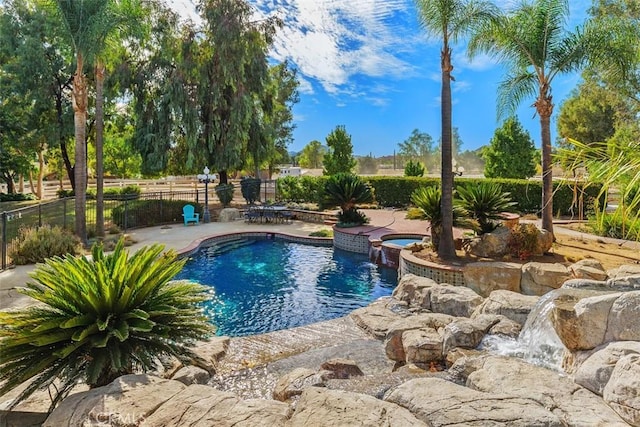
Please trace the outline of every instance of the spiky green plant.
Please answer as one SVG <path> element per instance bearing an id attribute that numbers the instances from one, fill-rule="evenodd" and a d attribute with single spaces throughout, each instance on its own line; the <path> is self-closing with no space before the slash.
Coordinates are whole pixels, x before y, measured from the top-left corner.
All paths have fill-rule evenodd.
<path id="1" fill-rule="evenodd" d="M 155 369 L 159 360 L 166 356 L 174 356 L 185 362 L 197 358 L 189 347 L 196 339 L 203 339 L 215 331 L 198 306 L 208 298 L 206 287 L 187 281 L 170 281 L 184 264 L 173 250 L 163 253 L 163 245 L 155 245 L 144 247 L 131 256 L 124 249 L 124 240 L 120 239 L 112 254 L 105 255 L 101 245 L 93 245 L 92 258 L 67 256 L 50 258 L 32 273 L 33 281 L 19 291 L 41 303 L 16 311 L 0 312 L 0 385 L 0 396 L 26 381 L 32 380 L 14 402 L 15 405 L 38 389 L 47 387 L 56 381 L 52 408 L 81 380 L 91 387 L 106 385 L 121 375 Z"/>
<path id="2" fill-rule="evenodd" d="M 457 194 L 459 197 L 461 206 L 469 213 L 471 217 L 477 220 L 479 225 L 481 234 L 492 232 L 499 225 L 498 221 L 501 217 L 501 213 L 506 212 L 513 212 L 516 203 L 511 200 L 510 192 L 503 192 L 499 184 L 487 181 L 480 182 L 482 183 L 468 186 L 461 186 L 457 188 Z"/>
<path id="3" fill-rule="evenodd" d="M 357 211 L 356 206 L 360 203 L 368 203 L 373 202 L 373 191 L 369 184 L 361 180 L 357 175 L 346 173 L 340 173 L 330 177 L 325 184 L 323 205 L 328 206 L 340 206 L 341 210 L 339 217 L 340 222 L 358 223 L 362 224 L 366 223 L 367 219 L 363 214 Z"/>
<path id="4" fill-rule="evenodd" d="M 439 187 L 429 186 L 431 187 L 419 187 L 412 193 L 411 198 L 419 213 L 418 218 L 430 221 L 430 231 L 432 244 L 435 250 L 438 251 L 442 229 L 442 220 L 441 209 L 442 193 Z M 476 229 L 478 225 L 476 221 L 470 218 L 468 212 L 458 203 L 454 201 L 452 213 L 453 213 L 453 226 L 456 227 Z"/>
<path id="5" fill-rule="evenodd" d="M 409 160 L 405 166 L 404 171 L 404 176 L 411 177 L 422 177 L 426 171 L 424 166 L 421 162 L 417 161 Z"/>

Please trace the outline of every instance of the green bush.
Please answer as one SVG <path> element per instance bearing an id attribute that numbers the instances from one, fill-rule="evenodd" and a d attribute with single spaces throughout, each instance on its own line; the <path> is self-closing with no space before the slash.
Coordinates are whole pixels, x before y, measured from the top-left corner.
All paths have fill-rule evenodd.
<path id="1" fill-rule="evenodd" d="M 34 194 L 16 193 L 11 193 L 7 194 L 3 193 L 0 193 L 0 202 L 18 201 L 22 201 L 35 200 L 36 198 Z"/>
<path id="2" fill-rule="evenodd" d="M 371 203 L 374 199 L 372 190 L 369 184 L 361 180 L 357 175 L 348 173 L 339 173 L 329 177 L 325 184 L 322 206 L 326 207 L 339 206 L 341 210 L 338 216 L 339 224 L 363 224 L 369 222 L 365 215 L 357 211 L 357 205 L 363 203 Z"/>
<path id="3" fill-rule="evenodd" d="M 404 177 L 399 177 L 382 176 L 378 177 L 367 177 L 367 180 L 373 187 L 377 202 L 380 206 L 387 207 L 406 207 L 411 205 L 411 196 L 416 189 L 420 187 L 435 186 L 439 185 L 440 180 L 436 178 Z"/>
<path id="4" fill-rule="evenodd" d="M 75 197 L 75 192 L 76 191 L 72 190 L 59 189 L 56 193 L 58 197 L 58 198 L 62 198 Z M 86 198 L 87 200 L 91 200 L 95 199 L 95 190 L 89 188 L 86 192 Z"/>
<path id="5" fill-rule="evenodd" d="M 141 193 L 141 188 L 136 185 L 130 185 L 120 188 L 115 187 L 109 188 L 104 190 L 104 194 L 105 198 L 119 198 L 116 196 L 129 196 L 128 198 L 138 198 L 136 197 L 130 197 L 133 196 L 139 196 Z"/>
<path id="6" fill-rule="evenodd" d="M 422 163 L 418 161 L 409 160 L 406 164 L 404 170 L 404 177 L 421 177 L 425 174 L 426 170 Z"/>
<path id="7" fill-rule="evenodd" d="M 500 185 L 494 182 L 489 181 L 485 181 L 475 185 L 461 185 L 457 187 L 457 191 L 462 207 L 469 213 L 471 217 L 478 221 L 480 234 L 491 233 L 500 225 L 499 221 L 503 212 L 512 212 L 516 203 L 512 201 L 509 193 L 503 192 Z"/>
<path id="8" fill-rule="evenodd" d="M 0 396 L 26 382 L 30 384 L 17 396 L 14 406 L 37 390 L 56 383 L 48 392 L 54 391 L 52 408 L 81 381 L 93 388 L 106 385 L 121 375 L 153 371 L 165 357 L 176 357 L 184 363 L 199 360 L 189 347 L 197 340 L 205 338 L 215 330 L 204 315 L 199 305 L 208 298 L 208 289 L 191 281 L 170 281 L 181 269 L 185 261 L 179 261 L 175 251 L 164 252 L 161 245 L 145 246 L 129 258 L 121 239 L 112 254 L 106 256 L 101 245 L 93 245 L 92 258 L 67 256 L 51 258 L 37 268 L 32 277 L 34 281 L 19 291 L 41 303 L 16 311 L 0 312 L 0 355 Z"/>
<path id="9" fill-rule="evenodd" d="M 218 198 L 223 207 L 227 207 L 233 199 L 234 193 L 234 185 L 230 183 L 225 184 L 219 184 L 215 187 L 215 191 Z"/>
<path id="10" fill-rule="evenodd" d="M 288 177 L 279 178 L 276 182 L 278 199 L 284 201 L 298 203 L 310 203 L 321 204 L 324 187 L 328 177 L 312 177 L 306 176 L 298 177 L 286 176 Z"/>
<path id="11" fill-rule="evenodd" d="M 599 236 L 636 241 L 640 241 L 640 216 L 627 209 L 626 214 L 623 209 L 619 208 L 611 213 L 600 213 L 592 215 L 589 219 L 589 227 Z"/>
<path id="12" fill-rule="evenodd" d="M 183 206 L 187 204 L 193 205 L 197 212 L 202 208 L 195 203 L 176 200 L 157 200 L 140 200 L 124 201 L 119 205 L 112 209 L 112 222 L 121 229 L 152 226 L 169 223 L 179 223 L 183 222 L 182 213 Z M 125 222 L 125 211 L 126 213 L 126 225 Z"/>
<path id="13" fill-rule="evenodd" d="M 260 198 L 261 179 L 248 177 L 241 180 L 241 192 L 243 197 L 248 204 L 252 204 L 261 199 Z"/>
<path id="14" fill-rule="evenodd" d="M 46 225 L 38 228 L 20 228 L 18 231 L 18 236 L 11 242 L 9 255 L 17 265 L 33 264 L 45 261 L 45 259 L 55 256 L 63 256 L 67 254 L 76 254 L 80 253 L 81 247 L 80 241 L 75 235 L 68 231 L 56 226 L 52 227 Z"/>
<path id="15" fill-rule="evenodd" d="M 507 246 L 509 253 L 521 260 L 526 260 L 531 258 L 538 250 L 538 236 L 539 232 L 535 224 L 529 223 L 524 224 L 519 224 L 511 230 Z"/>

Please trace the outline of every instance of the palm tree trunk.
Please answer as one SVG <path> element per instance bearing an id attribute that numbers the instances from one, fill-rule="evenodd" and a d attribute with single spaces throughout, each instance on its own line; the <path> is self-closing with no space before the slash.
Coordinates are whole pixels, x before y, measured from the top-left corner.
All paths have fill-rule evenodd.
<path id="1" fill-rule="evenodd" d="M 96 82 L 96 174 L 96 235 L 100 237 L 104 237 L 104 176 L 103 153 L 104 114 L 103 106 L 104 102 L 103 88 L 104 84 L 105 67 L 101 60 L 97 60 L 95 72 Z"/>
<path id="2" fill-rule="evenodd" d="M 438 255 L 443 259 L 455 259 L 456 255 L 453 238 L 453 184 L 452 161 L 452 111 L 451 88 L 451 72 L 453 68 L 451 65 L 451 51 L 445 39 L 444 45 L 441 55 L 442 77 L 441 106 L 442 139 L 441 176 L 442 195 L 441 204 L 442 228 L 438 249 Z"/>
<path id="3" fill-rule="evenodd" d="M 72 94 L 74 114 L 75 150 L 75 164 L 74 168 L 75 186 L 75 233 L 86 246 L 87 241 L 86 224 L 86 185 L 87 181 L 86 158 L 86 130 L 87 98 L 86 83 L 83 71 L 83 56 L 79 51 L 77 54 L 77 66 L 76 73 L 73 80 L 73 94 Z"/>
<path id="4" fill-rule="evenodd" d="M 541 127 L 542 167 L 543 190 L 542 193 L 542 228 L 553 235 L 553 186 L 552 171 L 551 148 L 550 120 L 553 110 L 552 98 L 549 94 L 548 84 L 543 82 L 540 87 L 540 92 L 535 104 L 536 109 L 540 117 Z"/>

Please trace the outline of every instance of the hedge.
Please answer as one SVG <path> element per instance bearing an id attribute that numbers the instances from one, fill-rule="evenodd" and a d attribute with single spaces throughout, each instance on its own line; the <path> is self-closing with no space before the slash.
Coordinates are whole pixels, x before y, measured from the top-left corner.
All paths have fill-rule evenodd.
<path id="1" fill-rule="evenodd" d="M 373 188 L 376 201 L 379 206 L 386 207 L 407 207 L 411 205 L 411 195 L 416 188 L 424 186 L 440 186 L 440 179 L 433 177 L 405 177 L 377 176 L 365 178 Z M 488 180 L 498 183 L 502 186 L 503 191 L 510 193 L 513 200 L 517 202 L 517 210 L 523 214 L 532 213 L 539 214 L 542 209 L 542 181 L 511 179 L 457 178 L 454 181 L 454 187 L 458 185 L 476 185 L 480 182 Z M 320 199 L 322 188 L 327 177 L 285 177 L 277 181 L 279 195 L 282 200 L 298 202 L 309 202 L 316 203 Z M 554 215 L 563 216 L 571 215 L 575 216 L 579 213 L 577 207 L 572 208 L 574 193 L 578 196 L 581 188 L 569 181 L 554 181 Z M 584 189 L 584 212 L 585 217 L 594 210 L 594 202 L 601 189 L 601 185 L 592 184 Z M 601 200 L 599 205 L 604 207 L 604 200 Z"/>
<path id="2" fill-rule="evenodd" d="M 169 223 L 179 223 L 183 222 L 182 213 L 183 206 L 187 204 L 193 205 L 198 212 L 202 208 L 197 204 L 190 202 L 171 200 L 159 200 L 135 200 L 123 203 L 112 210 L 112 222 L 121 228 L 128 228 L 145 227 Z M 126 211 L 126 225 L 125 222 L 125 209 Z"/>

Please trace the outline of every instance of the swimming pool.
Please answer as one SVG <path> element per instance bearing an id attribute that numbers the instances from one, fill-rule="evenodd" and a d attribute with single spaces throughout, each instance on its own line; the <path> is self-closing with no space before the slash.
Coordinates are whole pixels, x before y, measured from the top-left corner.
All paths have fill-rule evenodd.
<path id="1" fill-rule="evenodd" d="M 343 316 L 357 308 L 365 306 L 379 297 L 390 295 L 397 282 L 397 274 L 395 270 L 377 266 L 369 261 L 367 256 L 327 247 L 260 238 L 244 238 L 223 244 L 202 248 L 192 255 L 182 271 L 177 275 L 175 279 L 190 279 L 211 287 L 212 299 L 205 308 L 207 314 L 218 328 L 217 335 L 240 336 L 251 335 L 299 326 Z"/>

